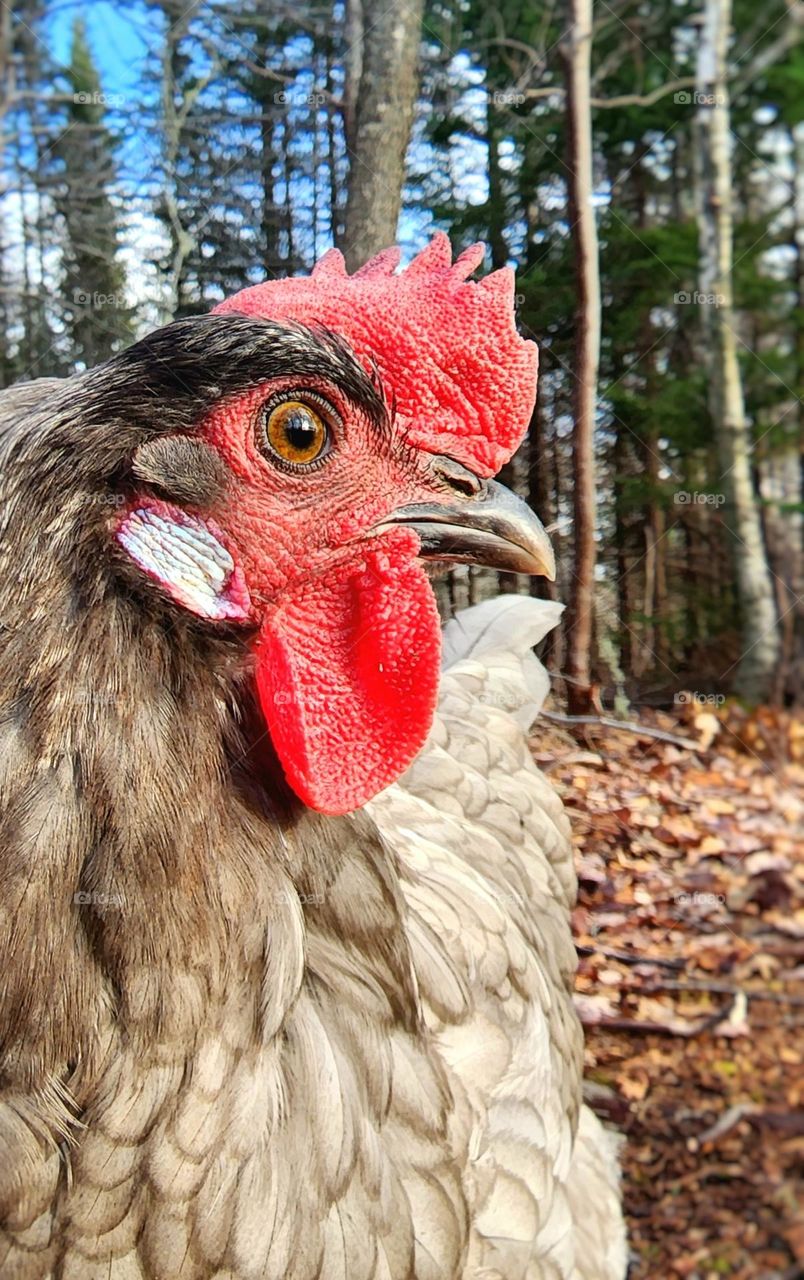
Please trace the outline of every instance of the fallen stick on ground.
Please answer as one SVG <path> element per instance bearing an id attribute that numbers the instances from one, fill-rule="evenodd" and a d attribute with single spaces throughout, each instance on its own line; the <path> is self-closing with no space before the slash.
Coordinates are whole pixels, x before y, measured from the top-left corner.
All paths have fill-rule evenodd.
<path id="1" fill-rule="evenodd" d="M 804 1007 L 804 998 L 789 993 L 763 990 L 753 990 L 722 983 L 710 982 L 682 982 L 673 979 L 648 978 L 631 989 L 647 994 L 664 990 L 693 993 L 698 992 L 729 995 L 736 996 L 740 991 L 750 1000 L 764 1000 Z M 647 960 L 648 963 L 658 963 L 657 961 Z"/>
<path id="2" fill-rule="evenodd" d="M 580 955 L 599 956 L 609 959 L 615 960 L 628 965 L 634 965 L 642 963 L 652 964 L 674 970 L 684 969 L 685 960 L 658 957 L 649 955 L 643 955 L 610 949 L 578 944 L 576 949 Z"/>
<path id="3" fill-rule="evenodd" d="M 710 1128 L 706 1129 L 700 1136 L 687 1139 L 688 1150 L 695 1151 L 705 1143 L 714 1142 L 733 1130 L 741 1121 L 746 1120 L 755 1128 L 768 1127 L 792 1136 L 801 1136 L 804 1132 L 804 1111 L 790 1108 L 784 1110 L 763 1107 L 758 1104 L 749 1102 L 741 1102 L 726 1109 Z"/>
<path id="4" fill-rule="evenodd" d="M 725 1028 L 721 1034 L 730 1034 L 728 1025 L 735 1016 L 741 1024 L 744 1017 L 745 994 L 738 991 L 727 1007 L 695 1021 L 691 1021 L 671 1016 L 664 1022 L 634 1019 L 601 1013 L 594 1006 L 591 1000 L 586 998 L 583 993 L 576 993 L 574 999 L 575 1009 L 583 1026 L 633 1033 L 666 1035 L 675 1037 L 690 1038 L 719 1027 Z"/>
<path id="5" fill-rule="evenodd" d="M 604 717 L 581 715 L 574 716 L 542 710 L 539 717 L 560 724 L 588 724 L 637 734 L 649 737 L 691 750 L 700 750 L 700 744 L 692 739 L 685 738 L 657 729 L 636 723 L 616 720 Z"/>
<path id="6" fill-rule="evenodd" d="M 753 1114 L 759 1109 L 756 1103 L 740 1103 L 728 1108 L 711 1127 L 704 1131 L 700 1136 L 688 1140 L 688 1149 L 696 1150 L 705 1143 L 715 1141 L 729 1132 L 745 1118 Z"/>

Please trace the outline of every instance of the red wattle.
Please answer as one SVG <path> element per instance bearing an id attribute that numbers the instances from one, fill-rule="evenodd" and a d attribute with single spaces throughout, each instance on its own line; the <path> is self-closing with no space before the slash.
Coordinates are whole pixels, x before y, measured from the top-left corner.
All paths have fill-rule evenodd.
<path id="1" fill-rule="evenodd" d="M 405 544 L 369 549 L 359 562 L 340 566 L 323 577 L 309 579 L 282 593 L 281 601 L 267 614 L 256 645 L 256 681 L 262 709 L 275 747 L 291 787 L 309 807 L 333 816 L 355 810 L 397 779 L 419 751 L 428 734 L 435 709 L 440 665 L 441 630 L 434 596 L 423 569 Z"/>

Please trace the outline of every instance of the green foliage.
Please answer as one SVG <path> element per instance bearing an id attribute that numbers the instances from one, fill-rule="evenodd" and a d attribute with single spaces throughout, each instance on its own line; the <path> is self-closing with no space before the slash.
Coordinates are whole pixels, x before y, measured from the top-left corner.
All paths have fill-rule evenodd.
<path id="1" fill-rule="evenodd" d="M 84 23 L 79 19 L 74 23 L 70 65 L 65 71 L 68 99 L 66 119 L 52 149 L 59 166 L 56 205 L 63 221 L 65 234 L 63 290 L 68 307 L 66 320 L 75 358 L 89 368 L 102 361 L 132 338 L 131 315 L 125 296 L 125 273 L 118 255 L 120 235 L 114 192 L 116 180 L 115 148 L 117 139 L 106 121 L 107 102 L 88 42 Z"/>

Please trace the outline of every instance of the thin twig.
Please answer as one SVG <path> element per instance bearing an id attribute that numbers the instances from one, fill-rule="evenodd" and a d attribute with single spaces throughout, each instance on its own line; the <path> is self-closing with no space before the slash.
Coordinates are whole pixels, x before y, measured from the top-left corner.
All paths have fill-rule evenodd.
<path id="1" fill-rule="evenodd" d="M 610 949 L 588 946 L 579 944 L 575 947 L 580 955 L 601 956 L 605 958 L 615 960 L 628 965 L 634 965 L 642 963 L 654 964 L 658 966 L 675 970 L 683 969 L 685 963 L 683 960 L 657 957 L 646 955 L 641 955 Z"/>
<path id="2" fill-rule="evenodd" d="M 722 994 L 735 996 L 741 992 L 750 1000 L 769 1001 L 804 1007 L 804 998 L 782 992 L 763 990 L 752 990 L 724 983 L 710 982 L 682 982 L 677 980 L 656 978 L 646 980 L 640 984 L 638 989 L 646 994 L 662 990 L 667 990 L 690 993 L 700 992 L 710 994 Z"/>
<path id="3" fill-rule="evenodd" d="M 695 77 L 685 76 L 668 82 L 645 94 L 628 94 L 611 97 L 590 97 L 590 105 L 597 109 L 606 109 L 639 106 L 649 107 L 656 104 L 661 98 L 676 91 L 691 88 L 695 85 Z M 527 101 L 535 101 L 553 96 L 565 97 L 566 91 L 563 86 L 556 84 L 525 90 L 523 96 Z"/>
<path id="4" fill-rule="evenodd" d="M 658 729 L 636 723 L 589 715 L 569 715 L 541 710 L 540 717 L 559 724 L 588 724 L 637 734 L 641 736 L 646 736 L 691 750 L 699 750 L 701 745 L 693 740 L 677 736 Z"/>
<path id="5" fill-rule="evenodd" d="M 745 1119 L 755 1128 L 769 1128 L 797 1137 L 804 1133 L 804 1111 L 790 1107 L 768 1108 L 747 1101 L 730 1106 L 717 1120 L 698 1137 L 688 1140 L 689 1150 L 696 1151 L 705 1143 L 714 1142 L 728 1133 Z"/>
<path id="6" fill-rule="evenodd" d="M 595 1016 L 589 1019 L 581 1010 L 579 1016 L 582 1024 L 589 1027 L 643 1034 L 656 1034 L 687 1038 L 696 1036 L 710 1029 L 725 1019 L 721 1013 L 688 1025 L 678 1022 L 664 1023 L 618 1017 Z"/>
<path id="7" fill-rule="evenodd" d="M 693 87 L 696 79 L 692 76 L 686 76 L 666 83 L 646 94 L 628 94 L 604 98 L 590 98 L 591 105 L 596 108 L 618 108 L 634 106 L 644 106 L 648 107 L 654 105 L 663 97 L 673 92 Z"/>
<path id="8" fill-rule="evenodd" d="M 715 1141 L 729 1132 L 748 1116 L 754 1114 L 758 1109 L 757 1104 L 743 1102 L 727 1109 L 711 1127 L 706 1130 L 698 1137 L 692 1140 L 695 1144 L 695 1150 L 705 1143 Z"/>

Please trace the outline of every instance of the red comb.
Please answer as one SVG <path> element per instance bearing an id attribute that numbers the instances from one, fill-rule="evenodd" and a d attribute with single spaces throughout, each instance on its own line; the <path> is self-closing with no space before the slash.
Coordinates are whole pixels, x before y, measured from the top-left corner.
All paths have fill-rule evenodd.
<path id="1" fill-rule="evenodd" d="M 235 312 L 255 317 L 322 325 L 346 338 L 367 369 L 376 366 L 409 443 L 428 452 L 451 455 L 481 475 L 494 475 L 516 450 L 528 426 L 535 399 L 538 357 L 536 345 L 519 337 L 514 322 L 514 273 L 506 267 L 476 281 L 467 279 L 484 258 L 484 245 L 475 243 L 453 262 L 450 241 L 440 231 L 403 272 L 395 274 L 401 254 L 398 248 L 385 249 L 350 277 L 339 250 L 327 251 L 309 277 L 274 280 L 244 290 L 215 308 L 216 312 Z"/>

